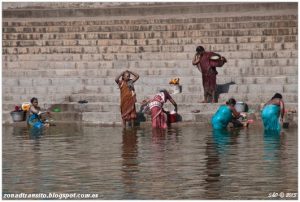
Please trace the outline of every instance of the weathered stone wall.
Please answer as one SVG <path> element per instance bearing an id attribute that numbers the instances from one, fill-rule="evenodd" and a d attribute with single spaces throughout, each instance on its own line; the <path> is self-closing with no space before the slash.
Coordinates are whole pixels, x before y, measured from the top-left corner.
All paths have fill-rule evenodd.
<path id="1" fill-rule="evenodd" d="M 82 120 L 87 122 L 104 123 L 119 122 L 119 90 L 114 82 L 114 77 L 123 70 L 129 69 L 140 74 L 141 79 L 135 84 L 139 102 L 146 96 L 154 94 L 159 88 L 169 88 L 168 82 L 171 78 L 180 77 L 184 92 L 174 96 L 184 120 L 191 121 L 206 121 L 219 104 L 202 104 L 196 103 L 203 98 L 201 75 L 191 62 L 197 45 L 202 45 L 208 50 L 215 51 L 226 57 L 229 61 L 223 68 L 219 68 L 218 81 L 220 92 L 219 102 L 223 102 L 232 96 L 239 100 L 248 102 L 253 109 L 258 110 L 260 103 L 268 100 L 274 92 L 279 92 L 283 94 L 288 107 L 296 107 L 298 100 L 298 71 L 297 48 L 298 22 L 297 3 L 143 3 L 115 4 L 96 3 L 92 4 L 60 3 L 3 3 L 3 9 L 3 108 L 3 122 L 10 122 L 10 118 L 8 112 L 13 109 L 13 105 L 27 101 L 34 96 L 39 98 L 41 104 L 59 104 L 63 111 L 56 117 L 65 121 Z M 87 99 L 89 103 L 83 107 L 77 104 L 77 100 Z M 202 112 L 196 115 L 189 112 L 197 108 Z"/>

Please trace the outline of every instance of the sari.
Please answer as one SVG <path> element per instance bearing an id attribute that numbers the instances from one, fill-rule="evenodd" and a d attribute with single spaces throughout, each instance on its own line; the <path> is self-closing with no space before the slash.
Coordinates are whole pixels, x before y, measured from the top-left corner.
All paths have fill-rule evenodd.
<path id="1" fill-rule="evenodd" d="M 213 129 L 225 129 L 229 123 L 232 119 L 233 118 L 231 109 L 226 105 L 221 105 L 217 111 L 213 116 L 211 120 L 212 125 Z"/>
<path id="2" fill-rule="evenodd" d="M 34 113 L 30 114 L 27 120 L 28 127 L 29 126 L 33 128 L 40 129 L 44 127 L 44 125 L 42 121 L 40 119 L 38 115 L 38 114 L 37 114 Z"/>
<path id="3" fill-rule="evenodd" d="M 215 53 L 211 52 L 204 52 L 202 56 L 201 57 L 200 61 L 197 65 L 197 66 L 199 70 L 202 74 L 202 82 L 204 90 L 204 94 L 207 94 L 212 95 L 212 91 L 216 91 L 216 76 L 218 73 L 216 69 L 216 67 L 221 67 L 224 65 L 224 61 L 220 60 L 211 60 L 210 58 L 213 56 L 217 56 L 221 57 L 221 56 Z"/>
<path id="4" fill-rule="evenodd" d="M 280 111 L 280 107 L 279 105 L 269 104 L 270 105 L 266 105 L 263 109 L 261 115 L 263 122 L 265 130 L 278 131 L 282 130 L 281 129 L 280 123 L 279 121 Z"/>
<path id="5" fill-rule="evenodd" d="M 133 94 L 128 85 L 128 83 L 122 80 L 120 80 L 118 84 L 119 84 L 121 101 L 120 105 L 121 113 L 121 114 L 123 121 L 129 121 L 133 119 L 136 119 L 137 115 L 135 106 L 136 98 L 135 94 Z"/>
<path id="6" fill-rule="evenodd" d="M 156 94 L 152 100 L 150 101 L 149 106 L 151 113 L 152 127 L 155 128 L 161 128 L 166 129 L 167 127 L 167 118 L 163 111 L 163 105 L 167 100 L 171 98 L 171 96 L 167 93 L 161 92 L 157 94 Z"/>

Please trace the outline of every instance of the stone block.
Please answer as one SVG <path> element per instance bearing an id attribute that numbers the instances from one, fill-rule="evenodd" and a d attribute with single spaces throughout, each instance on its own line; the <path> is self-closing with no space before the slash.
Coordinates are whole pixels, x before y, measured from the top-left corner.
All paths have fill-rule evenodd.
<path id="1" fill-rule="evenodd" d="M 298 82 L 298 77 L 296 76 L 287 76 L 287 83 L 292 84 L 290 83 L 294 83 L 297 84 Z"/>
<path id="2" fill-rule="evenodd" d="M 283 88 L 283 92 L 288 93 L 293 93 L 297 94 L 298 92 L 298 85 L 296 84 L 293 84 L 289 85 L 284 85 Z"/>

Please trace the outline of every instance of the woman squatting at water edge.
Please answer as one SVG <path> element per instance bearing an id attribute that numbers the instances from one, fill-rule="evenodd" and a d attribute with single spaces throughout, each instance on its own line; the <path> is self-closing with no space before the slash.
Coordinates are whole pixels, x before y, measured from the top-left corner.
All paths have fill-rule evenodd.
<path id="1" fill-rule="evenodd" d="M 278 93 L 276 93 L 264 106 L 262 110 L 261 115 L 263 122 L 263 123 L 265 130 L 277 131 L 280 132 L 281 128 L 280 123 L 283 122 L 284 115 L 285 111 L 284 107 L 284 103 L 282 99 L 282 95 Z M 280 122 L 279 121 L 279 116 L 280 118 Z"/>
<path id="2" fill-rule="evenodd" d="M 167 90 L 163 89 L 159 91 L 159 93 L 155 95 L 153 99 L 149 100 L 148 101 L 148 106 L 151 112 L 152 127 L 155 128 L 159 128 L 166 129 L 167 127 L 167 119 L 166 115 L 168 112 L 163 109 L 163 106 L 167 101 L 168 100 L 172 103 L 175 109 L 174 110 L 176 113 L 177 111 L 177 104 L 168 92 Z"/>
<path id="3" fill-rule="evenodd" d="M 131 122 L 131 126 L 133 127 L 134 126 L 134 122 L 137 116 L 135 105 L 136 101 L 136 96 L 133 83 L 139 79 L 139 75 L 136 73 L 127 70 L 125 71 L 124 71 L 119 75 L 115 78 L 115 81 L 118 85 L 120 89 L 120 93 L 121 101 L 120 106 L 123 125 L 124 129 L 126 126 L 126 122 Z M 131 73 L 134 77 L 135 78 L 131 79 L 130 78 Z"/>
<path id="4" fill-rule="evenodd" d="M 226 103 L 226 105 L 221 105 L 217 111 L 213 116 L 211 120 L 212 125 L 213 129 L 225 129 L 230 122 L 233 124 L 233 127 L 238 128 L 236 127 L 248 126 L 248 123 L 245 124 L 245 125 L 241 123 L 238 119 L 238 118 L 246 116 L 245 115 L 240 113 L 235 109 L 236 101 L 234 98 L 230 98 Z"/>
<path id="5" fill-rule="evenodd" d="M 40 129 L 44 127 L 49 127 L 49 123 L 46 122 L 42 120 L 41 115 L 49 112 L 42 112 L 40 107 L 38 105 L 38 99 L 34 97 L 31 100 L 31 105 L 29 111 L 29 116 L 27 120 L 28 127 L 29 126 L 38 129 Z"/>

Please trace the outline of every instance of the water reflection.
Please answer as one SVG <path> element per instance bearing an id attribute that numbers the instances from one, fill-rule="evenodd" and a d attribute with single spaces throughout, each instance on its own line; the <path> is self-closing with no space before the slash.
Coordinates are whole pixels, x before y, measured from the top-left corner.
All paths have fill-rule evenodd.
<path id="1" fill-rule="evenodd" d="M 16 136 L 21 137 L 25 139 L 36 139 L 41 138 L 41 137 L 44 133 L 45 132 L 44 129 L 40 129 L 25 127 L 14 127 L 13 130 L 13 135 Z"/>
<path id="2" fill-rule="evenodd" d="M 281 136 L 280 132 L 276 131 L 267 131 L 265 130 L 263 135 L 264 139 L 264 160 L 268 160 L 272 161 L 277 159 L 280 150 L 281 144 L 280 142 Z"/>
<path id="3" fill-rule="evenodd" d="M 172 127 L 165 130 L 153 130 L 149 128 L 143 128 L 123 130 L 117 127 L 111 127 L 57 126 L 46 130 L 36 138 L 32 136 L 27 128 L 9 127 L 3 127 L 3 193 L 46 193 L 50 192 L 71 193 L 99 193 L 102 199 L 258 199 L 267 199 L 268 192 L 297 192 L 297 131 L 286 130 L 286 135 L 277 136 L 264 133 L 261 128 L 250 128 L 248 132 L 244 130 L 239 131 L 233 130 L 211 131 L 207 128 L 197 127 Z"/>
<path id="4" fill-rule="evenodd" d="M 138 153 L 138 146 L 137 129 L 133 128 L 129 128 L 131 129 L 123 129 L 122 136 L 122 180 L 124 184 L 125 199 L 132 199 L 136 198 L 137 188 L 137 179 L 139 170 Z"/>
<path id="5" fill-rule="evenodd" d="M 208 135 L 207 139 L 206 148 L 206 153 L 207 157 L 206 164 L 206 175 L 205 182 L 206 180 L 205 188 L 206 192 L 205 196 L 209 199 L 216 199 L 220 198 L 223 194 L 222 192 L 226 186 L 226 182 L 221 177 L 224 173 L 227 168 L 222 164 L 226 164 L 226 160 L 228 160 L 228 155 L 235 155 L 235 153 L 229 153 L 235 150 L 231 150 L 236 147 L 237 142 L 237 138 L 239 134 L 238 130 L 227 131 L 229 130 L 225 129 L 223 130 L 213 130 L 211 135 Z"/>
<path id="6" fill-rule="evenodd" d="M 167 133 L 165 129 L 156 128 L 152 128 L 152 142 L 154 143 L 158 143 L 158 144 L 163 142 L 166 138 L 166 135 Z"/>

